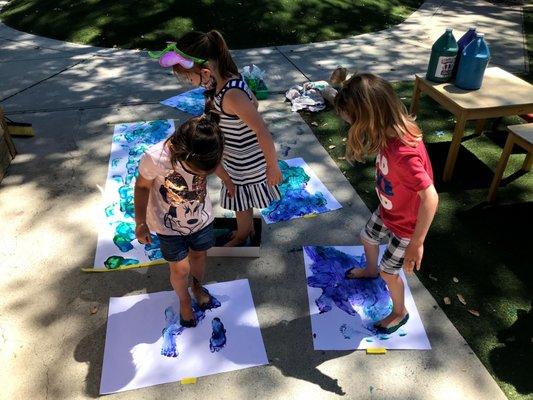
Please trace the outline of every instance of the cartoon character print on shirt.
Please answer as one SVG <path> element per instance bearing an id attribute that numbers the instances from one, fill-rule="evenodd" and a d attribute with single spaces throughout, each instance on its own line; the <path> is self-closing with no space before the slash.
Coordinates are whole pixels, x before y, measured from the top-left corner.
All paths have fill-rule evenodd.
<path id="1" fill-rule="evenodd" d="M 160 186 L 159 190 L 165 202 L 169 204 L 169 210 L 164 216 L 164 223 L 166 227 L 181 234 L 189 235 L 208 218 L 207 212 L 205 211 L 206 185 L 206 177 L 193 176 L 192 189 L 189 188 L 185 179 L 178 173 L 174 171 L 165 177 L 164 184 Z"/>
<path id="2" fill-rule="evenodd" d="M 392 184 L 386 177 L 389 173 L 388 162 L 385 156 L 378 154 L 376 160 L 376 191 L 381 204 L 386 210 L 390 210 L 393 208 L 392 197 L 394 196 Z"/>

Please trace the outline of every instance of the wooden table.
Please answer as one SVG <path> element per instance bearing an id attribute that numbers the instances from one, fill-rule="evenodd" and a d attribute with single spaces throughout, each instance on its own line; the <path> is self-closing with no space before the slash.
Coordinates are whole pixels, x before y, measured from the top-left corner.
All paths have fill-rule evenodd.
<path id="1" fill-rule="evenodd" d="M 451 83 L 436 83 L 428 80 L 421 76 L 416 75 L 414 90 L 410 113 L 416 115 L 421 94 L 425 93 L 436 101 L 444 108 L 456 116 L 456 123 L 443 174 L 443 182 L 451 179 L 467 120 L 477 120 L 475 131 L 477 135 L 482 132 L 486 119 L 515 115 L 533 113 L 533 86 L 521 79 L 497 67 L 491 67 L 486 70 L 482 87 L 475 91 L 461 90 Z"/>
<path id="2" fill-rule="evenodd" d="M 515 144 L 521 147 L 527 151 L 526 157 L 522 166 L 522 170 L 527 171 L 531 169 L 532 162 L 533 142 L 533 123 L 528 124 L 514 125 L 508 126 L 509 133 L 491 185 L 488 193 L 487 201 L 491 203 L 494 202 L 496 195 L 496 191 L 500 183 L 510 155 Z"/>

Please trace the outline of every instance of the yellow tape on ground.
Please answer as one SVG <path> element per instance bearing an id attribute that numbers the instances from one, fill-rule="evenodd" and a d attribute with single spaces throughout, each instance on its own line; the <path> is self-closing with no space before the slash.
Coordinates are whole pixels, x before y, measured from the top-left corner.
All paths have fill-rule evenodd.
<path id="1" fill-rule="evenodd" d="M 163 259 L 159 259 L 161 260 L 156 260 L 148 262 L 130 265 L 114 269 L 100 268 L 93 267 L 85 268 L 80 269 L 84 272 L 94 272 L 98 273 L 103 272 L 110 272 L 121 271 L 125 270 L 142 268 L 159 265 L 164 264 L 168 262 Z"/>

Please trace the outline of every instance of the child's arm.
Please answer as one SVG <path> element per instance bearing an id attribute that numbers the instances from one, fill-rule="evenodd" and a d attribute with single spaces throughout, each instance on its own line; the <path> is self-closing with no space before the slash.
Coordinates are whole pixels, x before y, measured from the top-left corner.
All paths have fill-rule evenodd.
<path id="1" fill-rule="evenodd" d="M 151 243 L 151 238 L 149 229 L 146 223 L 146 213 L 150 190 L 153 181 L 145 179 L 139 174 L 136 180 L 134 191 L 134 197 L 135 219 L 136 224 L 135 233 L 138 240 L 141 244 Z"/>
<path id="2" fill-rule="evenodd" d="M 418 192 L 421 200 L 414 233 L 409 244 L 406 249 L 403 267 L 407 273 L 412 273 L 414 268 L 419 270 L 421 266 L 421 262 L 423 254 L 423 244 L 428 231 L 437 209 L 438 203 L 438 195 L 433 184 L 432 183 L 429 187 Z"/>
<path id="3" fill-rule="evenodd" d="M 229 196 L 233 198 L 235 194 L 235 186 L 226 170 L 224 168 L 221 162 L 215 170 L 215 173 L 224 183 L 228 192 Z"/>
<path id="4" fill-rule="evenodd" d="M 267 183 L 272 186 L 281 183 L 282 179 L 282 175 L 279 168 L 277 155 L 272 137 L 263 119 L 253 104 L 245 93 L 239 90 L 229 90 L 225 96 L 223 106 L 226 113 L 236 115 L 244 121 L 256 134 L 261 148 L 265 156 L 267 167 Z"/>

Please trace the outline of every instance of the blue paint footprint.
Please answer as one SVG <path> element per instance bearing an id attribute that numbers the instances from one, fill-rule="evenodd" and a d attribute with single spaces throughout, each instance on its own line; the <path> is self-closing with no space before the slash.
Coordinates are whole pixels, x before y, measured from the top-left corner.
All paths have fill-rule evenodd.
<path id="1" fill-rule="evenodd" d="M 226 336 L 226 331 L 223 324 L 220 319 L 216 317 L 212 321 L 212 335 L 210 339 L 210 349 L 212 353 L 220 351 L 226 344 L 227 339 Z"/>

